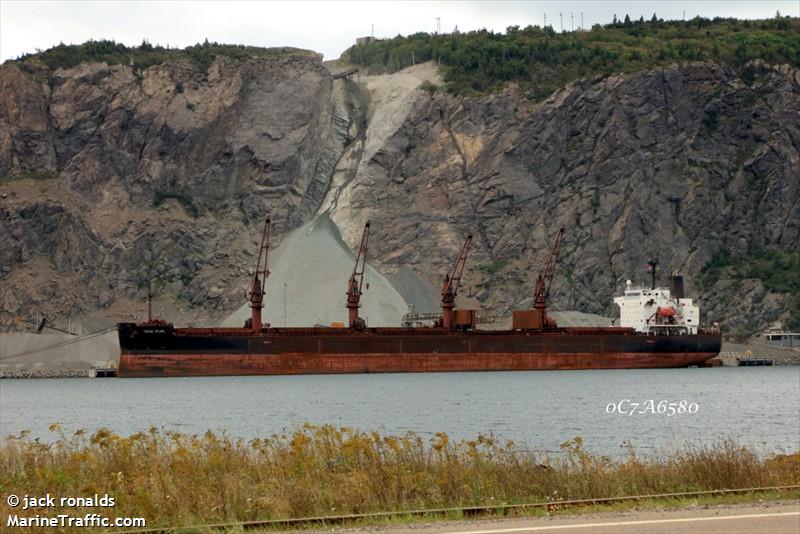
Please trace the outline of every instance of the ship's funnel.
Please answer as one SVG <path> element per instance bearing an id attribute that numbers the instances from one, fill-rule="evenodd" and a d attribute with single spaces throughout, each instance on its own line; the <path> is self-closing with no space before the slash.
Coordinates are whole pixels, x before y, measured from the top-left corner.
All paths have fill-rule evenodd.
<path id="1" fill-rule="evenodd" d="M 679 274 L 673 274 L 671 277 L 671 285 L 670 289 L 672 298 L 681 299 L 685 297 L 683 276 Z"/>

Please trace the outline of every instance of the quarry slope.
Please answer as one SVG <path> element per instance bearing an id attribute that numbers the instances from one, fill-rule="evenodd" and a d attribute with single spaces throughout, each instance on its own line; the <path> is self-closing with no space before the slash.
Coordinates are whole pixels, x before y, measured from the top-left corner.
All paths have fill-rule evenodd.
<path id="1" fill-rule="evenodd" d="M 800 72 L 789 67 L 757 64 L 757 76 L 745 83 L 734 70 L 711 63 L 694 63 L 573 83 L 542 101 L 533 101 L 514 87 L 490 96 L 464 97 L 419 89 L 423 80 L 440 83 L 433 65 L 416 66 L 396 74 L 335 79 L 318 58 L 288 54 L 239 62 L 220 57 L 203 73 L 188 62 L 171 61 L 139 71 L 126 65 L 84 64 L 67 70 L 10 62 L 0 66 L 0 301 L 8 325 L 15 314 L 111 321 L 141 318 L 148 280 L 157 292 L 156 308 L 178 323 L 217 324 L 243 305 L 262 218 L 268 212 L 275 223 L 276 262 L 292 257 L 270 281 L 269 321 L 283 323 L 283 282 L 291 287 L 293 321 L 335 321 L 336 308 L 343 317 L 348 251 L 354 250 L 367 217 L 373 220 L 370 258 L 391 305 L 384 320 L 393 322 L 405 304 L 436 306 L 435 289 L 468 231 L 476 236 L 462 292 L 463 305 L 481 306 L 499 314 L 529 304 L 532 285 L 552 236 L 562 225 L 568 230 L 552 294 L 553 307 L 615 316 L 611 298 L 628 279 L 643 280 L 647 257 L 658 254 L 662 272 L 683 271 L 707 318 L 734 330 L 753 330 L 787 317 L 794 303 L 789 295 L 768 291 L 758 278 L 735 282 L 723 278 L 700 289 L 700 272 L 723 247 L 744 255 L 769 249 L 790 252 L 800 249 L 800 111 Z M 322 248 L 295 257 L 279 248 L 289 235 L 319 238 L 317 222 L 327 224 Z M 337 285 L 327 294 L 299 290 L 308 279 Z M 315 255 L 325 250 L 338 258 L 334 272 Z M 315 309 L 323 297 L 332 312 Z"/>

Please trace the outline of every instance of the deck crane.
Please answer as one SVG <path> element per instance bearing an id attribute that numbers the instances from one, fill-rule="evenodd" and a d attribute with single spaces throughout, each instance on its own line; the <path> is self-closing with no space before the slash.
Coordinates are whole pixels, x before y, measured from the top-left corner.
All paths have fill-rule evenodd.
<path id="1" fill-rule="evenodd" d="M 249 296 L 252 313 L 249 326 L 255 332 L 261 332 L 262 324 L 261 312 L 263 308 L 263 303 L 266 279 L 269 275 L 268 262 L 268 256 L 271 225 L 271 218 L 268 216 L 265 221 L 254 273 L 251 284 Z"/>
<path id="2" fill-rule="evenodd" d="M 364 320 L 358 316 L 358 309 L 360 306 L 360 299 L 366 266 L 366 260 L 368 245 L 370 222 L 368 219 L 364 228 L 360 245 L 354 268 L 348 283 L 347 298 L 348 320 L 348 324 L 350 328 L 362 330 L 367 327 Z"/>
<path id="3" fill-rule="evenodd" d="M 455 301 L 473 236 L 470 233 L 466 238 L 459 255 L 457 259 L 449 273 L 445 278 L 442 289 L 442 324 L 445 330 L 453 330 Z"/>
<path id="4" fill-rule="evenodd" d="M 546 312 L 550 289 L 554 274 L 555 266 L 560 250 L 561 243 L 565 232 L 564 228 L 561 228 L 556 235 L 555 240 L 547 259 L 544 270 L 538 277 L 534 294 L 534 309 L 538 312 L 542 327 L 552 326 L 554 323 L 548 320 Z"/>

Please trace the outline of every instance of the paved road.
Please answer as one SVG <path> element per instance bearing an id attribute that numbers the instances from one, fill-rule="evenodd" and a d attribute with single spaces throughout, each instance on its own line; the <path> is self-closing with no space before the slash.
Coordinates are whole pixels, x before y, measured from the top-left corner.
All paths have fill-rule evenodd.
<path id="1" fill-rule="evenodd" d="M 517 534 L 529 532 L 540 534 L 596 533 L 601 534 L 663 534 L 670 533 L 693 534 L 800 534 L 800 503 L 753 506 L 716 507 L 705 509 L 611 513 L 604 513 L 575 517 L 525 518 L 506 520 L 468 521 L 464 522 L 406 526 L 386 529 L 386 532 L 417 534 Z"/>

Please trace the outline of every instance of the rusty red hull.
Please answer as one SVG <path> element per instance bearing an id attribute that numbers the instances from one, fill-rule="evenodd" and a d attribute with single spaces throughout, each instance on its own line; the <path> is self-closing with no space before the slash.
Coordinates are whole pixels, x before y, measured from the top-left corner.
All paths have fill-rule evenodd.
<path id="1" fill-rule="evenodd" d="M 120 363 L 120 377 L 185 376 L 264 375 L 387 373 L 490 371 L 569 370 L 685 367 L 702 364 L 717 354 L 705 353 L 658 355 L 642 353 L 609 354 L 599 355 L 594 353 L 531 355 L 503 353 L 414 356 L 390 354 L 307 354 L 299 353 L 276 356 L 257 354 L 134 355 L 130 354 L 122 355 Z"/>
<path id="2" fill-rule="evenodd" d="M 721 341 L 719 334 L 705 334 L 681 336 L 645 336 L 626 329 L 565 329 L 549 332 L 530 332 L 520 331 L 455 333 L 437 332 L 430 329 L 376 329 L 364 332 L 330 329 L 286 329 L 253 333 L 238 329 L 212 330 L 157 328 L 128 324 L 120 326 L 121 354 L 119 376 L 124 377 L 366 373 L 494 371 L 654 368 L 684 367 L 702 364 L 719 353 Z"/>

